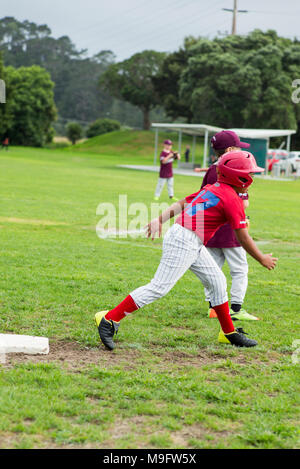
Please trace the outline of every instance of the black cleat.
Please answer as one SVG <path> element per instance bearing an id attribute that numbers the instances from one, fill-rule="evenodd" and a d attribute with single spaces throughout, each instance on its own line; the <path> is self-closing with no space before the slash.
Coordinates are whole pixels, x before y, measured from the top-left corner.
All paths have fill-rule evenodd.
<path id="1" fill-rule="evenodd" d="M 221 330 L 219 334 L 218 341 L 221 343 L 229 343 L 237 347 L 253 347 L 257 345 L 258 344 L 255 340 L 247 338 L 246 335 L 249 335 L 241 328 L 237 328 L 234 332 L 227 334 L 223 334 L 225 333 Z"/>
<path id="2" fill-rule="evenodd" d="M 113 341 L 113 337 L 115 333 L 116 335 L 119 327 L 119 323 L 112 320 L 108 320 L 104 318 L 105 314 L 109 311 L 102 311 L 95 314 L 95 322 L 97 326 L 100 338 L 102 342 L 109 350 L 113 350 L 115 348 L 115 344 Z"/>

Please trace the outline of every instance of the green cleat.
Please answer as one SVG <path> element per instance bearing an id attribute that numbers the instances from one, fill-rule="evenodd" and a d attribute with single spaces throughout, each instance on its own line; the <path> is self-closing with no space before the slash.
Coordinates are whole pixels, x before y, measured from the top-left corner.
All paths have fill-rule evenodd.
<path id="1" fill-rule="evenodd" d="M 241 328 L 237 328 L 234 332 L 227 334 L 226 334 L 221 330 L 220 330 L 218 338 L 218 342 L 220 343 L 224 343 L 233 345 L 237 347 L 253 347 L 257 345 L 257 341 L 247 338 L 246 335 L 249 335 Z"/>
<path id="2" fill-rule="evenodd" d="M 260 319 L 255 316 L 248 313 L 245 309 L 241 309 L 239 312 L 235 312 L 231 309 L 230 308 L 230 313 L 232 320 L 236 320 L 253 321 L 257 321 Z"/>
<path id="3" fill-rule="evenodd" d="M 95 322 L 98 329 L 99 335 L 102 342 L 109 350 L 113 350 L 115 348 L 115 344 L 113 341 L 113 337 L 116 332 L 116 335 L 119 327 L 119 323 L 114 321 L 105 319 L 105 314 L 107 314 L 108 310 L 106 311 L 102 311 L 95 314 Z"/>

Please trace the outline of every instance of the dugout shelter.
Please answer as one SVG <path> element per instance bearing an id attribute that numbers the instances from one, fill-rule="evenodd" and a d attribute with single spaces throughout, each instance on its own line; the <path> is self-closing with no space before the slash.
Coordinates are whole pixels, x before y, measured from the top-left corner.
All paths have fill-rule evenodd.
<path id="1" fill-rule="evenodd" d="M 192 142 L 191 163 L 186 163 L 181 160 L 178 164 L 181 169 L 192 169 L 201 166 L 205 168 L 209 165 L 210 143 L 210 139 L 214 134 L 223 130 L 231 130 L 237 133 L 240 138 L 251 145 L 251 153 L 253 153 L 259 166 L 267 168 L 267 154 L 269 147 L 271 138 L 276 137 L 280 137 L 286 140 L 286 150 L 290 152 L 291 135 L 295 134 L 297 130 L 267 129 L 241 129 L 237 128 L 225 129 L 219 127 L 203 124 L 157 123 L 153 123 L 152 127 L 155 133 L 154 163 L 155 167 L 159 163 L 158 158 L 158 139 L 160 130 L 174 132 L 178 132 L 178 150 L 181 154 L 182 140 L 183 134 L 192 136 Z M 203 165 L 195 160 L 195 151 L 198 137 L 204 138 Z"/>

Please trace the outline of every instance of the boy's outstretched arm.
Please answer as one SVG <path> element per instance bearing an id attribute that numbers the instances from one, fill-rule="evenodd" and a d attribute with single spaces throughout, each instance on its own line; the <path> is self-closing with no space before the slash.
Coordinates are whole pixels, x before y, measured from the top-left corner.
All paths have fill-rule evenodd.
<path id="1" fill-rule="evenodd" d="M 272 254 L 263 254 L 259 249 L 249 234 L 247 228 L 243 228 L 241 229 L 236 229 L 235 232 L 237 238 L 239 242 L 247 252 L 263 266 L 270 270 L 274 269 L 276 265 L 278 259 L 272 256 Z"/>
<path id="2" fill-rule="evenodd" d="M 161 236 L 162 228 L 162 224 L 182 212 L 186 203 L 186 199 L 182 199 L 182 200 L 176 202 L 169 207 L 157 218 L 151 221 L 146 227 L 146 233 L 148 238 L 151 236 L 153 240 L 157 232 L 159 233 L 159 237 Z"/>

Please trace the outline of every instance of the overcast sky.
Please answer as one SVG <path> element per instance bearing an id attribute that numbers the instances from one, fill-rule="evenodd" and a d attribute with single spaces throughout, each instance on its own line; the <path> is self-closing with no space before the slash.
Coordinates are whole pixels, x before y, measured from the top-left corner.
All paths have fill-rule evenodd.
<path id="1" fill-rule="evenodd" d="M 232 8 L 234 0 L 0 0 L 0 17 L 13 16 L 20 21 L 27 20 L 40 24 L 46 24 L 51 28 L 54 38 L 67 34 L 79 49 L 88 49 L 89 56 L 105 49 L 111 49 L 116 55 L 118 60 L 122 60 L 137 52 L 147 49 L 154 49 L 160 51 L 172 51 L 178 49 L 186 35 L 205 35 L 212 38 L 219 32 L 225 33 L 231 31 L 232 13 L 223 11 L 222 8 Z M 296 36 L 300 39 L 300 0 L 238 0 L 238 8 L 250 12 L 238 14 L 237 32 L 243 34 L 247 33 L 255 28 L 259 28 L 263 30 L 274 29 L 281 35 L 292 38 Z"/>

